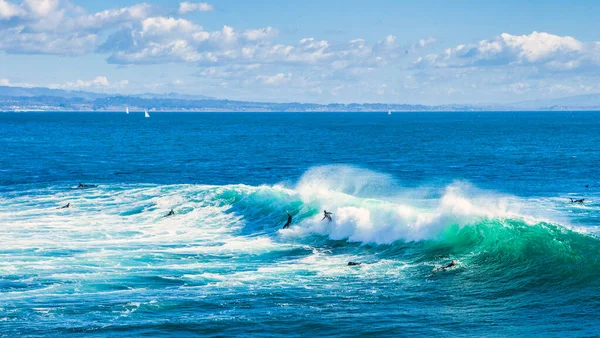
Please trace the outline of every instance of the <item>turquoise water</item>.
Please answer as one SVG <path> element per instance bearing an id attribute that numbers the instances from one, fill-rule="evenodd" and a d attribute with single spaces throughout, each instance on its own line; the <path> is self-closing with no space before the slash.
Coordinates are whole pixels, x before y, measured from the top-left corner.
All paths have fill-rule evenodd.
<path id="1" fill-rule="evenodd" d="M 358 336 L 362 335 L 511 336 L 595 336 L 600 329 L 600 203 L 600 112 L 509 113 L 435 113 L 357 114 L 155 113 L 148 120 L 138 113 L 0 113 L 0 335 L 62 336 L 87 334 L 97 336 Z M 333 222 L 321 222 L 323 208 L 334 213 Z M 294 216 L 291 228 L 283 230 L 287 210 Z M 443 271 L 438 269 L 455 258 L 457 267 Z M 98 185 L 88 189 L 76 189 L 79 182 Z M 585 204 L 571 204 L 568 198 L 585 198 Z M 359 267 L 346 266 L 349 261 L 363 262 Z M 176 216 L 162 217 L 173 208 Z M 69 202 L 69 209 L 56 209 Z"/>

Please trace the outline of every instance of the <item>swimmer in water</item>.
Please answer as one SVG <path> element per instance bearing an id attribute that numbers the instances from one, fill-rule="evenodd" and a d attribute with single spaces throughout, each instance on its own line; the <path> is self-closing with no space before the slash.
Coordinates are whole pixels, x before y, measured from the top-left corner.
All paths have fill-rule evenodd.
<path id="1" fill-rule="evenodd" d="M 166 217 L 174 216 L 175 214 L 174 210 L 172 208 L 168 214 L 163 217 L 167 218 Z"/>
<path id="2" fill-rule="evenodd" d="M 70 207 L 70 203 L 67 203 L 67 204 L 58 208 L 59 209 L 65 209 Z"/>
<path id="3" fill-rule="evenodd" d="M 326 212 L 328 211 L 324 210 L 324 216 L 322 220 L 320 221 L 326 220 L 324 219 L 328 219 L 329 222 L 332 222 L 332 217 L 330 216 L 334 215 L 330 212 Z"/>
<path id="4" fill-rule="evenodd" d="M 286 223 L 283 227 L 283 229 L 289 228 L 292 222 L 292 216 L 286 209 L 286 212 L 288 216 L 287 222 Z"/>
<path id="5" fill-rule="evenodd" d="M 362 264 L 361 262 L 353 262 L 351 261 L 350 263 L 349 261 L 347 265 L 350 266 L 358 266 Z"/>
<path id="6" fill-rule="evenodd" d="M 452 260 L 451 263 L 450 263 L 446 266 L 442 267 L 441 270 L 445 270 L 444 271 L 449 268 L 456 266 L 456 261 L 454 260 Z"/>

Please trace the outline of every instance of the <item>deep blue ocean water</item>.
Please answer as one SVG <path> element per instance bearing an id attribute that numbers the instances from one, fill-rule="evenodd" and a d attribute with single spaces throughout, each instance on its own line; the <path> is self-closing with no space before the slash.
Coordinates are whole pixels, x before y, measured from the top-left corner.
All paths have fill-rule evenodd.
<path id="1" fill-rule="evenodd" d="M 142 113 L 0 113 L 0 336 L 144 336 L 405 336 L 409 335 L 462 336 L 597 336 L 600 329 L 600 112 L 567 112 L 361 113 L 155 113 L 145 119 Z M 291 228 L 282 230 L 287 209 L 294 216 Z M 324 208 L 334 214 L 332 222 L 321 221 Z M 439 268 L 454 258 L 458 265 L 446 271 Z M 77 189 L 79 183 L 98 185 L 88 189 Z M 570 202 L 570 198 L 585 198 L 584 204 Z M 347 267 L 349 261 L 363 262 L 361 266 Z M 176 216 L 162 217 L 173 208 Z M 56 209 L 69 202 L 70 208 Z"/>

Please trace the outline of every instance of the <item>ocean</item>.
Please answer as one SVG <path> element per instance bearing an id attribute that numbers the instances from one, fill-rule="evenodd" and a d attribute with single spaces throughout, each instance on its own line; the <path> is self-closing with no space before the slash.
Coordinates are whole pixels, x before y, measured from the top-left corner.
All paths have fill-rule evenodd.
<path id="1" fill-rule="evenodd" d="M 0 336 L 178 337 L 195 335 L 212 337 L 497 336 L 598 336 L 600 328 L 600 112 L 440 112 L 374 113 L 157 113 L 109 113 L 83 112 L 73 113 L 27 112 L 0 115 Z M 290 229 L 281 229 L 287 219 L 286 210 L 294 217 Z M 332 221 L 323 220 L 323 209 L 333 213 Z M 581 203 L 571 203 L 571 199 L 586 199 Z M 457 265 L 443 269 L 453 259 Z M 164 217 L 172 208 L 176 215 Z"/>

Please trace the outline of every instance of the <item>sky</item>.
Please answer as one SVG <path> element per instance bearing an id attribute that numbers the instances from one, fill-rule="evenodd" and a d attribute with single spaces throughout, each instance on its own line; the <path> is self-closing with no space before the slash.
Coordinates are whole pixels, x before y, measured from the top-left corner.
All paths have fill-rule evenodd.
<path id="1" fill-rule="evenodd" d="M 305 0 L 301 1 L 259 0 L 216 0 L 207 2 L 152 0 L 0 0 L 0 86 L 45 87 L 119 94 L 152 93 L 175 93 L 211 96 L 224 99 L 281 102 L 349 103 L 468 104 L 505 103 L 599 93 L 600 89 L 600 1 L 497 1 Z"/>

